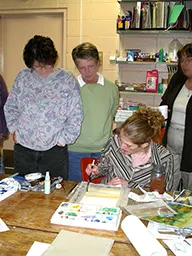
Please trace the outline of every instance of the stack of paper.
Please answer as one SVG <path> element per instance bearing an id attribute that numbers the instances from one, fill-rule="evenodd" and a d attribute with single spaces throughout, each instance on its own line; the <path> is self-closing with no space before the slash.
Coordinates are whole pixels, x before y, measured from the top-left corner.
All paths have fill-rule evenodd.
<path id="1" fill-rule="evenodd" d="M 75 256 L 79 255 L 88 256 L 105 256 L 109 255 L 109 253 L 113 244 L 114 240 L 106 238 L 95 237 L 95 236 L 77 233 L 63 230 L 62 230 L 50 246 L 45 252 L 42 256 L 64 256 L 62 255 L 69 256 Z"/>

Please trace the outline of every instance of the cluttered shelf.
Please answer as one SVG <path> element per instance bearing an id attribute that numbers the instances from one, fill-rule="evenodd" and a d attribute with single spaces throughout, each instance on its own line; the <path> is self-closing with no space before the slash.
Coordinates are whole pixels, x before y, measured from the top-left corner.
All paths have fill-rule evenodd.
<path id="1" fill-rule="evenodd" d="M 119 93 L 122 94 L 131 94 L 136 95 L 140 95 L 144 96 L 142 95 L 155 96 L 161 96 L 164 94 L 162 93 L 158 93 L 148 92 L 134 91 L 123 90 L 119 90 Z"/>
<path id="2" fill-rule="evenodd" d="M 115 59 L 115 57 L 113 56 L 110 57 L 110 62 L 114 62 L 118 64 L 122 64 L 135 65 L 166 65 L 164 64 L 171 66 L 177 65 L 177 62 L 157 62 L 154 60 L 153 59 L 149 61 L 145 61 L 144 59 L 139 61 L 129 61 L 128 62 L 127 57 L 119 57 Z"/>
<path id="3" fill-rule="evenodd" d="M 191 25 L 190 21 L 192 13 L 191 10 L 191 1 L 183 1 L 179 3 L 171 1 L 157 1 L 157 0 L 142 2 L 130 0 L 125 1 L 116 0 L 120 5 L 120 11 L 117 20 L 117 32 L 134 30 L 137 31 L 142 30 L 147 32 L 154 31 L 156 32 L 154 33 L 165 32 L 168 30 L 175 31 L 191 31 Z"/>
<path id="4" fill-rule="evenodd" d="M 192 1 L 184 1 L 181 3 L 169 1 L 159 1 L 155 0 L 142 2 L 131 0 L 116 0 L 119 4 L 119 9 L 116 22 L 116 30 L 119 35 L 119 46 L 114 55 L 109 58 L 111 64 L 113 63 L 117 64 L 117 84 L 120 90 L 125 90 L 124 97 L 128 94 L 134 102 L 136 100 L 151 106 L 157 106 L 160 102 L 160 97 L 165 91 L 172 76 L 177 70 L 178 66 L 177 59 L 177 53 L 184 41 L 190 38 L 190 33 L 192 29 L 192 25 L 189 20 L 189 17 L 192 17 Z M 136 99 L 138 95 L 142 96 L 146 96 L 145 99 L 140 98 Z M 184 17 L 186 13 L 188 19 L 185 23 Z M 177 38 L 181 39 L 181 43 Z M 129 91 L 134 90 L 133 93 Z M 149 99 L 146 97 L 150 95 Z"/>
<path id="5" fill-rule="evenodd" d="M 126 2 L 124 3 L 129 2 L 135 2 L 135 0 L 117 0 L 117 2 L 121 3 L 122 2 Z M 158 0 L 158 2 L 170 2 L 173 0 Z M 149 0 L 146 2 L 157 2 L 157 0 Z"/>
<path id="6" fill-rule="evenodd" d="M 155 34 L 157 35 L 161 34 L 166 35 L 166 34 L 170 36 L 170 34 L 174 34 L 175 35 L 180 34 L 184 35 L 189 36 L 189 35 L 191 32 L 191 30 L 187 29 L 169 29 L 171 30 L 163 29 L 157 29 L 159 30 L 155 29 L 128 29 L 126 30 L 117 30 L 117 33 L 121 35 L 134 34 Z"/>

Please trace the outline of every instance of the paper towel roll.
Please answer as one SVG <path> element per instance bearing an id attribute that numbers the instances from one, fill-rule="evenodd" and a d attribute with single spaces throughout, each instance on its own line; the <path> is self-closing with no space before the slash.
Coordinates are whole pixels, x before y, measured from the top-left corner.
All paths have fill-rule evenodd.
<path id="1" fill-rule="evenodd" d="M 167 256 L 167 252 L 166 250 L 158 241 L 147 229 L 143 223 L 141 222 L 139 218 L 133 215 L 128 215 L 122 222 L 121 227 L 124 232 L 139 254 L 141 256 Z"/>

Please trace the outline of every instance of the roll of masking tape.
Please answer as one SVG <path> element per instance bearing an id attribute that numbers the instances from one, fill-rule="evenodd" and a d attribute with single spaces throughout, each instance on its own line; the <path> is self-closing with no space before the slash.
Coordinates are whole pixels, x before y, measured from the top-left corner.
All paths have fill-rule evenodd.
<path id="1" fill-rule="evenodd" d="M 38 179 L 42 177 L 43 175 L 40 173 L 30 173 L 25 175 L 25 179 L 30 182 Z"/>

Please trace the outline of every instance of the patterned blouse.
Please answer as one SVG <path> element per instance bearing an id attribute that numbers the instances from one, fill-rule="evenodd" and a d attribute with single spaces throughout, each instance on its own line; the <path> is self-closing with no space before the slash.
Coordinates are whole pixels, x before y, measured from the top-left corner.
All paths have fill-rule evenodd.
<path id="1" fill-rule="evenodd" d="M 173 183 L 173 158 L 169 151 L 163 146 L 155 143 L 156 142 L 151 141 L 151 157 L 149 162 L 143 165 L 137 167 L 133 167 L 132 163 L 132 159 L 130 155 L 125 155 L 120 148 L 120 144 L 119 140 L 118 135 L 115 135 L 110 138 L 104 148 L 101 152 L 101 157 L 98 162 L 97 165 L 100 171 L 102 176 L 105 176 L 101 183 L 107 183 L 112 179 L 116 177 L 128 181 L 128 186 L 132 188 L 140 186 L 143 187 L 150 187 L 150 178 L 152 169 L 154 164 L 163 165 L 165 168 L 165 174 L 166 172 L 165 181 L 166 185 L 165 187 L 166 191 L 171 191 Z"/>

